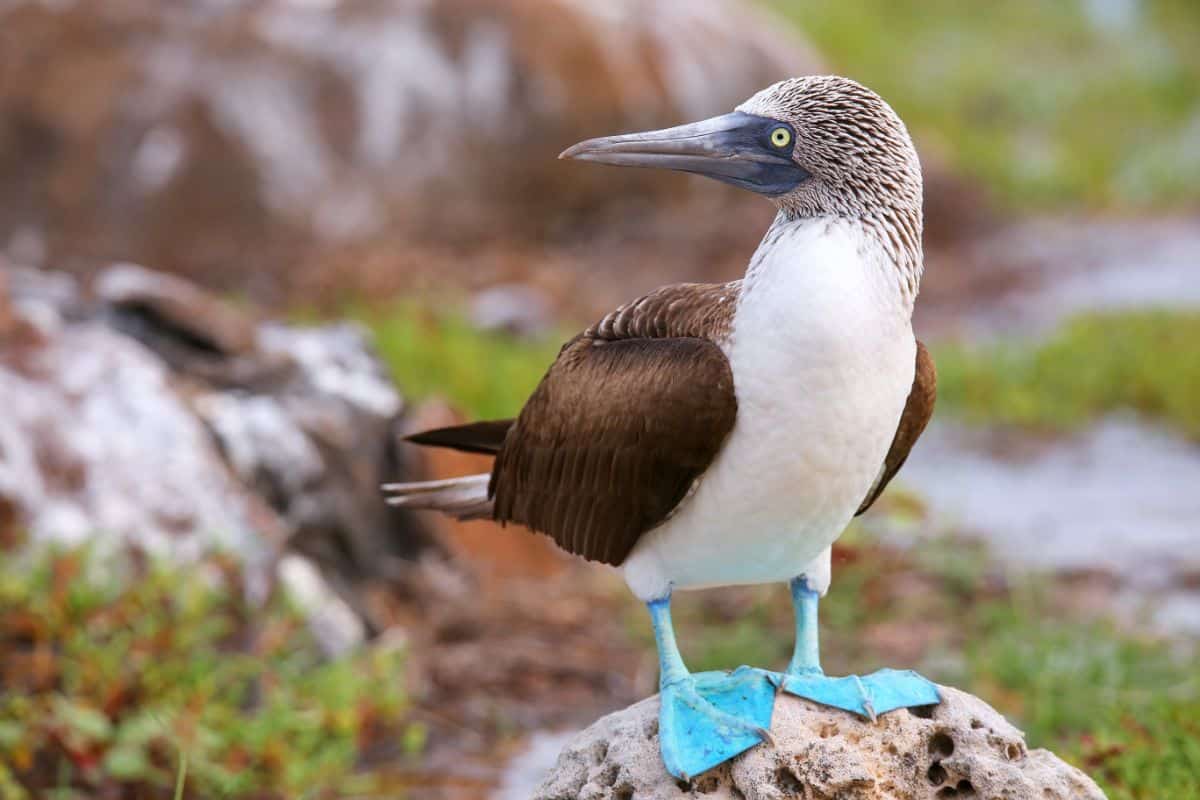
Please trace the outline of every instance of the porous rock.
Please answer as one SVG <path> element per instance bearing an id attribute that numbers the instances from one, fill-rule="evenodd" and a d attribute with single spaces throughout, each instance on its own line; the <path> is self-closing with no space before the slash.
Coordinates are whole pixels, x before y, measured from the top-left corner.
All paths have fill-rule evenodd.
<path id="1" fill-rule="evenodd" d="M 760 745 L 736 758 L 685 783 L 668 775 L 659 756 L 657 696 L 600 719 L 570 742 L 534 796 L 536 800 L 663 800 L 703 796 L 711 800 L 769 800 L 928 800 L 944 798 L 974 798 L 986 800 L 1103 800 L 1104 794 L 1090 778 L 1045 749 L 1029 750 L 1021 733 L 980 698 L 943 686 L 941 705 L 890 712 L 874 722 L 785 694 L 778 697 L 771 729 L 776 745 Z"/>

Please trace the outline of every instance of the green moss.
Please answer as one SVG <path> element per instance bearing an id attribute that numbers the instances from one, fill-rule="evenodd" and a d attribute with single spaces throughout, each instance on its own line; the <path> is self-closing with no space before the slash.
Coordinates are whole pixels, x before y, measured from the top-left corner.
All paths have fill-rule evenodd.
<path id="1" fill-rule="evenodd" d="M 354 776 L 361 748 L 378 737 L 402 737 L 396 725 L 404 707 L 402 655 L 394 650 L 365 650 L 349 658 L 325 661 L 300 615 L 279 595 L 259 609 L 245 601 L 242 573 L 233 560 L 214 556 L 185 568 L 146 563 L 140 559 L 97 556 L 87 549 L 0 560 L 0 663 L 7 666 L 0 676 L 0 798 L 39 797 L 52 789 L 61 797 L 120 796 L 172 797 L 184 754 L 187 759 L 187 797 L 336 797 Z"/>
<path id="2" fill-rule="evenodd" d="M 1086 315 L 1072 320 L 1048 340 L 1038 344 L 945 345 L 934 349 L 939 378 L 939 409 L 972 421 L 1068 430 L 1108 413 L 1127 409 L 1171 425 L 1195 440 L 1200 436 L 1200 313 L 1148 311 Z"/>
<path id="3" fill-rule="evenodd" d="M 1068 204 L 1115 207 L 1159 206 L 1200 200 L 1200 47 L 1200 19 L 1191 0 L 1155 0 L 1131 5 L 1130 20 L 1109 26 L 1085 13 L 1084 3 L 1025 0 L 985 4 L 938 0 L 769 0 L 769 5 L 795 20 L 836 70 L 876 88 L 897 109 L 923 145 L 948 155 L 958 170 L 983 180 L 1001 201 L 1013 206 Z"/>
<path id="4" fill-rule="evenodd" d="M 376 346 L 406 395 L 417 400 L 435 395 L 444 397 L 471 419 L 493 419 L 513 416 L 518 412 L 556 355 L 565 337 L 556 335 L 533 340 L 478 330 L 456 313 L 435 314 L 410 305 L 402 305 L 393 309 L 356 314 L 373 330 Z"/>

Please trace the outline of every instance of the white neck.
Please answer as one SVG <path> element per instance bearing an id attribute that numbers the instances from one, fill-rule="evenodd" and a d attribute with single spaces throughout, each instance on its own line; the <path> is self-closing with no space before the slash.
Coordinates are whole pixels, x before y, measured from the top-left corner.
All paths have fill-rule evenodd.
<path id="1" fill-rule="evenodd" d="M 745 299 L 757 294 L 761 302 L 763 290 L 786 293 L 798 312 L 833 315 L 847 322 L 854 321 L 845 316 L 851 308 L 870 309 L 872 316 L 901 317 L 910 321 L 920 277 L 920 253 L 898 253 L 874 221 L 839 217 L 791 218 L 780 212 L 775 219 L 748 265 L 742 294 Z"/>

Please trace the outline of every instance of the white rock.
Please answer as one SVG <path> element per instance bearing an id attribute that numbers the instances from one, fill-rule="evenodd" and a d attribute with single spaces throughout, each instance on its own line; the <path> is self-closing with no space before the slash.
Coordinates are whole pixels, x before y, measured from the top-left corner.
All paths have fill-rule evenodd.
<path id="1" fill-rule="evenodd" d="M 984 800 L 1103 800 L 1104 794 L 1090 778 L 1046 750 L 1028 750 L 1021 733 L 985 702 L 952 688 L 942 687 L 943 703 L 936 707 L 890 712 L 873 723 L 843 711 L 832 709 L 784 694 L 778 697 L 771 729 L 777 745 L 761 745 L 685 784 L 666 773 L 659 754 L 657 696 L 600 719 L 570 742 L 534 796 L 538 800 L 662 800 L 704 796 L 709 800 L 922 800 L 957 797 Z"/>

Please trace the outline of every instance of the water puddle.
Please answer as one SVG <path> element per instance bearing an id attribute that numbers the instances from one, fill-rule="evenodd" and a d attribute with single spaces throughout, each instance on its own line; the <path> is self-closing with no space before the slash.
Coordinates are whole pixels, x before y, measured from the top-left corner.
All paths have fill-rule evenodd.
<path id="1" fill-rule="evenodd" d="M 1019 433 L 967 428 L 944 422 L 930 427 L 901 473 L 903 482 L 926 500 L 936 520 L 986 540 L 998 560 L 1027 568 L 1068 572 L 1105 572 L 1117 577 L 1127 600 L 1149 600 L 1158 608 L 1156 620 L 1167 629 L 1200 633 L 1200 447 L 1172 436 L 1168 432 L 1133 421 L 1111 418 L 1078 435 L 1048 441 Z"/>
<path id="2" fill-rule="evenodd" d="M 1200 221 L 1167 218 L 1150 220 L 1047 220 L 1019 222 L 986 238 L 949 257 L 931 259 L 929 309 L 918 309 L 926 333 L 936 336 L 951 333 L 975 338 L 1015 333 L 1024 337 L 1048 333 L 1067 318 L 1086 311 L 1146 308 L 1200 308 Z M 939 277 L 937 270 L 954 270 L 957 274 Z"/>

